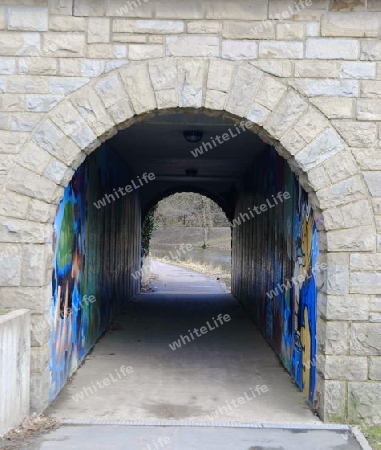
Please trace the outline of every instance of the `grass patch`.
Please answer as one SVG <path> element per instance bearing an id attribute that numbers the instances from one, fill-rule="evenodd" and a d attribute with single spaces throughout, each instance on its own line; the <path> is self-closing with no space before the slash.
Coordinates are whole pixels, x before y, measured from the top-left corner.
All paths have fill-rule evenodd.
<path id="1" fill-rule="evenodd" d="M 362 431 L 369 442 L 373 450 L 381 450 L 381 426 L 368 426 L 364 425 L 363 427 L 362 425 Z"/>
<path id="2" fill-rule="evenodd" d="M 0 315 L 4 315 L 10 312 L 9 310 L 1 309 L 0 307 Z"/>

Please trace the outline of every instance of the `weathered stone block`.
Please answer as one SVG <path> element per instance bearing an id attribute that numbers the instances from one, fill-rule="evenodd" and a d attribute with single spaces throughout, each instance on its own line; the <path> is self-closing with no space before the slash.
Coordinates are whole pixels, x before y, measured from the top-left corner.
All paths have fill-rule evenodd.
<path id="1" fill-rule="evenodd" d="M 30 58 L 19 58 L 19 74 L 36 75 L 40 76 L 43 75 L 55 75 L 57 72 L 57 61 L 55 58 L 39 57 L 34 57 Z"/>
<path id="2" fill-rule="evenodd" d="M 381 383 L 373 382 L 374 383 L 364 382 L 348 382 L 348 420 L 352 423 L 356 423 L 365 421 L 373 425 L 377 423 L 373 419 L 378 418 L 378 424 L 380 424 L 381 391 Z"/>
<path id="3" fill-rule="evenodd" d="M 329 159 L 324 164 L 325 169 L 331 181 L 334 183 L 344 180 L 353 176 L 358 172 L 358 168 L 356 163 L 352 155 L 348 152 L 344 159 L 341 154 L 337 154 Z"/>
<path id="4" fill-rule="evenodd" d="M 360 178 L 358 176 L 345 180 L 341 181 L 333 185 L 320 190 L 318 193 L 318 196 L 321 208 L 324 209 L 342 204 L 348 203 L 352 201 L 360 200 L 365 197 L 364 187 L 362 183 Z"/>
<path id="5" fill-rule="evenodd" d="M 280 23 L 276 25 L 276 35 L 278 40 L 303 40 L 304 38 L 305 28 L 303 23 L 293 23 Z"/>
<path id="6" fill-rule="evenodd" d="M 13 131 L 6 131 L 0 130 L 0 139 L 1 143 L 0 150 L 0 154 L 18 154 L 25 142 L 28 136 L 28 133 L 17 132 Z"/>
<path id="7" fill-rule="evenodd" d="M 248 114 L 247 113 L 247 118 L 252 122 L 262 126 L 270 115 L 271 111 L 266 108 L 258 103 L 253 103 L 255 104 L 252 104 Z"/>
<path id="8" fill-rule="evenodd" d="M 265 41 L 259 43 L 259 56 L 262 58 L 271 58 L 294 59 L 303 59 L 303 42 L 277 41 Z"/>
<path id="9" fill-rule="evenodd" d="M 187 23 L 187 33 L 193 33 L 200 34 L 205 33 L 214 34 L 218 34 L 220 33 L 222 28 L 222 24 L 220 22 L 216 21 L 207 20 L 203 21 L 204 20 L 199 20 L 197 21 L 191 21 Z"/>
<path id="10" fill-rule="evenodd" d="M 376 78 L 376 63 L 372 62 L 362 62 L 349 61 L 345 62 L 342 62 L 340 66 L 340 77 L 344 78 L 373 79 Z"/>
<path id="11" fill-rule="evenodd" d="M 166 89 L 168 90 L 155 91 L 155 96 L 157 104 L 158 109 L 164 109 L 173 108 L 177 107 L 179 103 L 178 100 L 177 95 L 177 91 L 174 89 Z"/>
<path id="12" fill-rule="evenodd" d="M 380 60 L 381 58 L 381 44 L 380 40 L 372 39 L 365 39 L 361 41 L 361 50 L 360 59 L 363 60 L 373 61 L 374 60 Z"/>
<path id="13" fill-rule="evenodd" d="M 164 50 L 163 45 L 159 44 L 129 44 L 129 58 L 132 60 L 142 60 L 158 58 L 162 58 L 164 55 Z"/>
<path id="14" fill-rule="evenodd" d="M 106 18 L 93 17 L 88 19 L 87 38 L 87 43 L 108 43 L 110 40 L 110 19 Z"/>
<path id="15" fill-rule="evenodd" d="M 325 114 L 328 118 L 333 119 L 337 119 L 354 118 L 354 99 L 350 98 L 340 97 L 315 97 L 311 99 L 311 102 Z"/>
<path id="16" fill-rule="evenodd" d="M 21 94 L 19 93 L 45 94 L 49 93 L 49 82 L 46 77 L 36 76 L 26 76 L 17 75 L 8 77 L 7 82 L 7 92 Z"/>
<path id="17" fill-rule="evenodd" d="M 94 59 L 110 59 L 127 58 L 127 45 L 123 44 L 106 44 L 99 43 L 95 44 L 87 44 L 87 57 Z"/>
<path id="18" fill-rule="evenodd" d="M 256 102 L 264 106 L 269 110 L 273 110 L 285 94 L 287 90 L 286 86 L 269 76 L 264 76 L 261 82 L 258 90 L 256 93 L 255 98 Z"/>
<path id="19" fill-rule="evenodd" d="M 86 77 L 68 77 L 58 76 L 56 77 L 49 77 L 49 82 L 50 92 L 53 94 L 62 94 L 66 95 L 78 89 L 82 86 L 88 83 L 90 79 Z"/>
<path id="20" fill-rule="evenodd" d="M 191 35 L 187 36 L 170 36 L 166 38 L 166 56 L 196 56 L 204 57 L 219 56 L 219 38 L 212 36 L 202 36 Z"/>
<path id="21" fill-rule="evenodd" d="M 311 38 L 306 40 L 306 58 L 315 59 L 335 59 L 354 60 L 358 59 L 360 48 L 358 40 L 352 39 L 323 38 L 317 39 Z"/>
<path id="22" fill-rule="evenodd" d="M 291 84 L 304 93 L 309 97 L 322 96 L 328 97 L 332 96 L 339 97 L 359 97 L 359 81 L 355 80 L 347 80 L 325 79 L 314 79 L 306 78 L 302 80 L 297 79 Z"/>
<path id="23" fill-rule="evenodd" d="M 73 16 L 100 16 L 104 15 L 105 11 L 106 2 L 103 0 L 83 0 L 79 1 L 74 1 L 74 9 Z"/>
<path id="24" fill-rule="evenodd" d="M 68 166 L 72 164 L 81 152 L 77 146 L 67 138 L 64 135 L 52 122 L 46 120 L 37 129 L 32 138 L 32 141 L 63 162 Z"/>
<path id="25" fill-rule="evenodd" d="M 342 422 L 346 415 L 346 382 L 344 381 L 323 380 L 321 376 L 317 376 L 316 385 L 316 391 L 319 395 L 319 414 L 323 419 L 325 421 L 329 422 L 338 421 Z"/>
<path id="26" fill-rule="evenodd" d="M 219 61 L 211 61 L 209 66 L 209 70 L 207 82 L 207 88 L 213 90 L 225 92 L 229 92 L 228 91 L 230 87 L 235 66 L 230 63 Z"/>
<path id="27" fill-rule="evenodd" d="M 77 144 L 80 149 L 85 149 L 91 145 L 96 140 L 96 136 L 79 114 L 72 104 L 65 102 L 57 108 L 51 116 L 52 121 L 69 137 Z"/>
<path id="28" fill-rule="evenodd" d="M 269 131 L 272 136 L 279 138 L 308 110 L 308 105 L 303 98 L 291 90 L 283 99 L 280 104 L 270 117 L 265 127 L 267 131 Z"/>
<path id="29" fill-rule="evenodd" d="M 339 380 L 363 381 L 367 380 L 368 370 L 368 363 L 366 357 L 346 356 L 334 356 L 326 355 L 323 367 L 324 379 Z"/>
<path id="30" fill-rule="evenodd" d="M 240 66 L 238 69 L 230 91 L 230 95 L 226 105 L 226 110 L 240 116 L 245 116 L 251 104 L 251 100 L 254 94 L 256 88 L 259 84 L 259 82 L 263 75 L 263 73 L 248 63 Z"/>
<path id="31" fill-rule="evenodd" d="M 262 60 L 257 60 L 252 62 L 253 65 L 258 68 L 267 73 L 274 75 L 278 77 L 288 77 L 292 76 L 293 71 L 292 62 L 288 60 L 272 59 L 266 59 Z"/>
<path id="32" fill-rule="evenodd" d="M 85 34 L 77 32 L 69 33 L 48 32 L 43 35 L 43 42 L 42 49 L 43 53 L 47 56 L 61 57 L 86 56 Z"/>
<path id="33" fill-rule="evenodd" d="M 71 100 L 74 106 L 83 118 L 95 132 L 99 137 L 105 133 L 111 133 L 114 126 L 113 122 L 95 91 L 91 87 L 73 96 Z"/>
<path id="34" fill-rule="evenodd" d="M 374 232 L 372 227 L 359 227 L 357 228 L 353 228 L 346 230 L 335 230 L 327 232 L 327 243 L 329 251 L 375 251 L 375 239 Z M 357 283 L 352 273 L 349 278 L 353 283 Z M 366 292 L 359 289 L 351 289 L 350 292 Z"/>
<path id="35" fill-rule="evenodd" d="M 40 95 L 25 95 L 26 110 L 32 112 L 47 112 L 54 108 L 57 104 L 61 102 L 64 98 L 63 96 L 49 95 L 40 94 Z"/>
<path id="36" fill-rule="evenodd" d="M 154 93 L 150 79 L 148 68 L 149 65 L 143 64 L 133 66 L 128 66 L 124 68 L 120 69 L 120 75 L 126 87 L 132 105 L 136 113 L 140 114 L 156 108 L 156 103 Z"/>
<path id="37" fill-rule="evenodd" d="M 45 245 L 24 245 L 22 253 L 22 261 L 21 284 L 23 286 L 29 286 L 40 287 L 45 286 L 46 282 L 45 283 L 46 274 L 45 267 L 49 261 L 49 257 L 51 253 L 51 249 L 48 250 Z"/>
<path id="38" fill-rule="evenodd" d="M 381 357 L 370 357 L 369 360 L 369 378 L 372 380 L 381 381 Z"/>
<path id="39" fill-rule="evenodd" d="M 308 78 L 339 78 L 339 73 L 340 63 L 337 61 L 327 61 L 319 60 L 317 61 L 303 60 L 301 61 L 295 61 L 295 77 Z"/>
<path id="40" fill-rule="evenodd" d="M 52 158 L 50 154 L 34 143 L 30 141 L 22 150 L 19 156 L 18 161 L 20 165 L 38 174 L 42 174 Z"/>
<path id="41" fill-rule="evenodd" d="M 358 120 L 375 121 L 381 120 L 381 99 L 358 99 L 357 101 L 356 116 Z"/>
<path id="42" fill-rule="evenodd" d="M 362 355 L 377 356 L 381 355 L 381 324 L 373 323 L 352 323 L 351 327 L 350 342 L 350 353 L 353 355 Z"/>
<path id="43" fill-rule="evenodd" d="M 222 111 L 226 102 L 227 96 L 228 95 L 224 92 L 212 90 L 207 90 L 206 94 L 205 103 L 205 107 L 208 108 L 215 110 L 220 110 Z"/>
<path id="44" fill-rule="evenodd" d="M 349 294 L 341 296 L 331 295 L 327 296 L 325 315 L 328 320 L 349 321 L 367 321 L 369 313 L 369 296 L 358 294 Z"/>
<path id="45" fill-rule="evenodd" d="M 120 33 L 133 33 L 156 34 L 166 34 L 164 35 L 183 33 L 185 30 L 185 25 L 184 21 L 172 20 L 143 20 L 121 19 L 117 19 L 113 21 L 113 32 Z"/>
<path id="46" fill-rule="evenodd" d="M 15 73 L 16 65 L 16 58 L 10 57 L 0 57 L 0 74 L 3 75 L 8 75 L 13 74 Z"/>
<path id="47" fill-rule="evenodd" d="M 149 64 L 149 69 L 151 81 L 154 89 L 159 90 L 174 89 L 176 86 L 176 77 L 177 75 L 175 62 L 170 60 L 164 60 L 162 61 L 151 61 Z"/>
<path id="48" fill-rule="evenodd" d="M 224 40 L 222 43 L 222 57 L 228 59 L 233 60 L 237 60 L 256 59 L 258 55 L 257 43 L 252 41 L 228 40 Z"/>
<path id="49" fill-rule="evenodd" d="M 127 94 L 123 85 L 120 79 L 117 74 L 113 74 L 103 79 L 94 85 L 94 88 L 100 97 L 107 108 L 113 105 L 117 102 L 122 98 L 127 98 Z"/>
<path id="50" fill-rule="evenodd" d="M 37 56 L 41 54 L 41 49 L 40 34 L 33 32 L 24 33 L 4 32 L 0 32 L 0 54 L 3 56 Z"/>
<path id="51" fill-rule="evenodd" d="M 206 15 L 206 19 L 216 19 L 239 20 L 249 20 L 251 21 L 267 19 L 267 0 L 242 0 L 238 3 L 233 0 L 227 0 L 222 3 L 211 0 L 205 1 Z"/>
<path id="52" fill-rule="evenodd" d="M 49 31 L 66 32 L 78 31 L 83 32 L 85 29 L 85 20 L 84 18 L 68 16 L 50 16 L 49 21 Z"/>
<path id="53" fill-rule="evenodd" d="M 295 158 L 296 164 L 305 171 L 307 171 L 336 154 L 344 150 L 345 147 L 337 134 L 331 129 L 327 129 L 310 144 L 297 154 Z"/>
<path id="54" fill-rule="evenodd" d="M 237 22 L 228 20 L 230 21 L 224 21 L 223 25 L 222 38 L 233 39 L 275 39 L 275 27 L 273 23 L 269 21 L 253 22 Z"/>
<path id="55" fill-rule="evenodd" d="M 346 142 L 352 147 L 372 147 L 376 143 L 377 139 L 377 127 L 375 123 L 370 123 L 354 121 L 343 121 L 333 120 L 332 123 L 336 129 Z"/>
<path id="56" fill-rule="evenodd" d="M 356 293 L 375 294 L 379 294 L 381 291 L 381 272 L 367 271 L 369 272 L 364 271 L 362 272 L 351 272 L 350 277 L 350 292 Z M 373 246 L 369 250 L 375 250 L 375 239 L 371 236 L 367 238 L 370 242 L 372 238 Z"/>
<path id="57" fill-rule="evenodd" d="M 46 223 L 47 222 L 52 222 L 55 215 L 56 209 L 55 205 L 43 202 L 36 199 L 29 199 L 29 203 L 27 215 L 28 220 Z"/>
<path id="58" fill-rule="evenodd" d="M 51 304 L 51 285 L 41 288 L 31 287 L 27 288 L 23 287 L 17 288 L 11 287 L 0 287 L 0 304 L 2 308 L 17 309 L 30 309 L 32 312 L 32 322 L 33 320 L 33 315 L 42 313 L 50 308 Z M 20 256 L 21 254 L 21 248 L 20 250 Z"/>
<path id="59" fill-rule="evenodd" d="M 375 14 L 365 12 L 361 13 L 351 14 L 350 20 L 346 14 L 338 13 L 330 13 L 322 15 L 321 24 L 321 30 L 322 36 L 345 37 L 378 37 L 379 19 Z"/>
<path id="60" fill-rule="evenodd" d="M 21 245 L 17 244 L 0 243 L 0 286 L 19 286 L 21 281 Z M 1 303 L 3 307 L 6 307 L 2 298 Z"/>
<path id="61" fill-rule="evenodd" d="M 381 172 L 364 172 L 363 175 L 372 196 L 381 196 Z"/>
<path id="62" fill-rule="evenodd" d="M 8 30 L 27 31 L 48 31 L 48 12 L 47 8 L 39 8 L 35 7 L 31 8 L 25 7 L 8 7 Z"/>
<path id="63" fill-rule="evenodd" d="M 49 3 L 50 14 L 66 15 L 70 15 L 72 14 L 73 4 L 73 0 L 50 0 Z"/>
<path id="64" fill-rule="evenodd" d="M 202 106 L 204 82 L 206 78 L 207 65 L 202 61 L 200 60 L 196 62 L 183 61 L 178 63 L 178 78 L 177 82 L 178 88 L 178 92 L 179 106 L 184 107 L 190 107 L 199 108 Z"/>

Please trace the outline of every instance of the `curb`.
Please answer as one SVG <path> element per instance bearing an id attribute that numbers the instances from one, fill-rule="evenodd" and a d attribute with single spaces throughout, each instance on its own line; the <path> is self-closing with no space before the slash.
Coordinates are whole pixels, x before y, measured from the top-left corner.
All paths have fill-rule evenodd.
<path id="1" fill-rule="evenodd" d="M 361 430 L 359 426 L 351 426 L 351 430 L 355 438 L 358 442 L 359 443 L 362 450 L 372 450 L 372 448 L 365 437 Z"/>
<path id="2" fill-rule="evenodd" d="M 220 422 L 201 421 L 199 422 L 183 420 L 62 420 L 60 425 L 108 425 L 131 426 L 166 426 L 189 427 L 214 427 L 237 428 L 268 429 L 287 429 L 310 430 L 328 430 L 348 432 L 352 430 L 349 425 L 333 424 L 322 424 L 276 423 Z"/>

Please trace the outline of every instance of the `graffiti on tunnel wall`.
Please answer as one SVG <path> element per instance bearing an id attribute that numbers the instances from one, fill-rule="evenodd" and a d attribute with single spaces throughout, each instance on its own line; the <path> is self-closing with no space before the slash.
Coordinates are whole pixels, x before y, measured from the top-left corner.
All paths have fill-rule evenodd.
<path id="1" fill-rule="evenodd" d="M 279 156 L 274 149 L 269 149 L 260 156 L 246 176 L 241 186 L 236 207 L 236 217 L 242 212 L 255 205 L 261 205 L 280 192 L 289 192 L 289 198 L 252 219 L 233 229 L 234 238 L 238 243 L 247 240 L 253 243 L 250 249 L 240 250 L 238 245 L 233 250 L 233 269 L 234 275 L 232 289 L 233 293 L 244 302 L 247 309 L 271 344 L 300 389 L 313 401 L 315 386 L 316 336 L 316 290 L 315 270 L 318 254 L 318 235 L 307 193 L 302 188 L 284 159 Z"/>
<path id="2" fill-rule="evenodd" d="M 138 290 L 138 281 L 134 281 L 130 274 L 138 269 L 140 237 L 136 235 L 140 221 L 139 203 L 136 194 L 129 195 L 118 201 L 99 209 L 92 204 L 115 187 L 126 185 L 131 178 L 128 170 L 123 161 L 104 145 L 95 152 L 78 168 L 66 189 L 62 200 L 58 207 L 53 226 L 53 242 L 54 260 L 52 290 L 52 333 L 50 341 L 51 351 L 50 369 L 52 382 L 50 396 L 51 402 L 66 382 L 67 378 L 78 366 L 108 324 L 124 305 L 126 300 Z"/>

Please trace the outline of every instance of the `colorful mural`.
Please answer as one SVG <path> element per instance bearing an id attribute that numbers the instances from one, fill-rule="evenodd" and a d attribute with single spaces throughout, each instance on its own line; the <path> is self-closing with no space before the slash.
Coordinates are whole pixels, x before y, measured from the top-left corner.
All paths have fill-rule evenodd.
<path id="1" fill-rule="evenodd" d="M 275 350 L 300 389 L 313 401 L 315 386 L 316 338 L 316 294 L 315 273 L 318 254 L 318 235 L 307 193 L 302 188 L 284 159 L 279 156 L 274 149 L 270 149 L 259 156 L 242 184 L 237 203 L 235 217 L 255 206 L 272 204 L 267 210 L 256 215 L 233 229 L 234 240 L 241 242 L 250 233 L 253 244 L 252 249 L 243 250 L 243 258 L 238 257 L 239 246 L 233 249 L 233 271 L 237 275 L 233 278 L 232 291 L 241 300 Z M 273 206 L 273 199 L 280 192 L 288 192 L 289 197 Z"/>
<path id="2" fill-rule="evenodd" d="M 52 288 L 53 295 L 51 311 L 53 326 L 50 343 L 51 349 L 50 371 L 52 379 L 50 401 L 54 399 L 70 375 L 78 366 L 108 324 L 124 305 L 127 300 L 137 292 L 139 283 L 130 276 L 140 267 L 140 236 L 135 235 L 140 223 L 140 213 L 136 194 L 127 195 L 117 201 L 108 203 L 103 207 L 96 207 L 94 203 L 115 188 L 126 185 L 132 179 L 124 162 L 104 145 L 95 152 L 78 168 L 66 189 L 62 200 L 58 207 L 53 226 L 53 240 L 54 262 Z M 135 214 L 128 214 L 132 208 Z"/>

